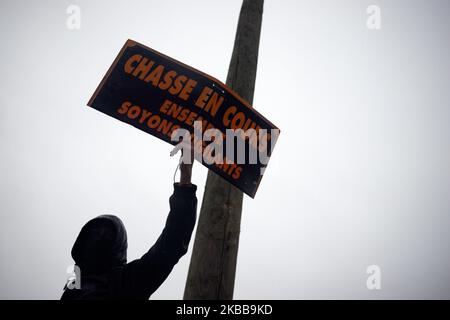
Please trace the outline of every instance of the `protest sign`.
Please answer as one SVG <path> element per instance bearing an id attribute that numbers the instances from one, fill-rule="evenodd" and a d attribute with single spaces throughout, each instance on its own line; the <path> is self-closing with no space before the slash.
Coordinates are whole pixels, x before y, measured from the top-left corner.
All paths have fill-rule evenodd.
<path id="1" fill-rule="evenodd" d="M 278 128 L 261 115 L 236 93 L 218 80 L 197 70 L 132 40 L 128 40 L 123 47 L 88 103 L 89 106 L 159 138 L 173 145 L 179 142 L 171 138 L 177 130 L 184 129 L 196 134 L 192 137 L 196 147 L 196 159 L 208 168 L 253 198 L 255 195 L 279 133 Z"/>

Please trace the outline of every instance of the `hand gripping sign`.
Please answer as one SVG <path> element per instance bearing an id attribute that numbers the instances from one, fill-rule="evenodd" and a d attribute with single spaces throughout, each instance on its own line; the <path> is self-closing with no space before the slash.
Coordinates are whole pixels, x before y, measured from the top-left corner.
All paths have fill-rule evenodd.
<path id="1" fill-rule="evenodd" d="M 235 92 L 216 79 L 199 71 L 132 40 L 128 40 L 123 47 L 88 103 L 89 106 L 165 141 L 173 145 L 178 145 L 181 140 L 189 139 L 194 146 L 195 159 L 245 193 L 254 198 L 263 174 L 279 134 L 279 129 L 255 110 Z"/>

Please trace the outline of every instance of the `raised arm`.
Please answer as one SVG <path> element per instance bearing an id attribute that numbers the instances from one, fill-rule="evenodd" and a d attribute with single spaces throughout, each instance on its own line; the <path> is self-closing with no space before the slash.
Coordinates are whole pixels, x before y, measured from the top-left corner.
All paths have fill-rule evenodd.
<path id="1" fill-rule="evenodd" d="M 196 218 L 197 199 L 195 194 L 197 187 L 191 183 L 192 164 L 181 164 L 180 169 L 181 173 L 180 182 L 174 184 L 174 191 L 169 201 L 170 205 L 170 211 L 164 228 L 159 238 L 146 254 L 139 259 L 133 261 L 126 265 L 120 275 L 121 279 L 115 283 L 121 283 L 120 288 L 115 288 L 116 293 L 124 298 L 144 299 L 148 299 L 153 292 L 163 283 L 170 273 L 174 266 L 187 251 L 193 229 L 195 224 Z"/>

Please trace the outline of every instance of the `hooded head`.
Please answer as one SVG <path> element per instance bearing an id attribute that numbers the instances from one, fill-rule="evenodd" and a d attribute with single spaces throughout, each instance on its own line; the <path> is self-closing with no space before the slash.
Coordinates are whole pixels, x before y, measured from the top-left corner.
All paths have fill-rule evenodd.
<path id="1" fill-rule="evenodd" d="M 118 217 L 111 215 L 102 215 L 91 220 L 84 225 L 79 234 L 73 246 L 71 254 L 75 262 L 80 268 L 83 274 L 91 274 L 102 273 L 107 271 L 114 267 L 120 266 L 126 263 L 127 259 L 127 237 L 126 230 L 122 222 Z"/>

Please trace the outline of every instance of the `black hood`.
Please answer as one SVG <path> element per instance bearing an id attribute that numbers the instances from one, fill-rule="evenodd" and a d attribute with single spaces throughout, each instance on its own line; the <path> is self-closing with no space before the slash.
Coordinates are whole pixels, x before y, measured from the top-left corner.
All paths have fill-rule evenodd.
<path id="1" fill-rule="evenodd" d="M 71 254 L 76 264 L 80 267 L 81 273 L 83 275 L 107 272 L 111 268 L 125 264 L 127 260 L 127 237 L 126 230 L 122 222 L 118 217 L 111 215 L 102 215 L 91 220 L 83 226 L 73 246 Z"/>

